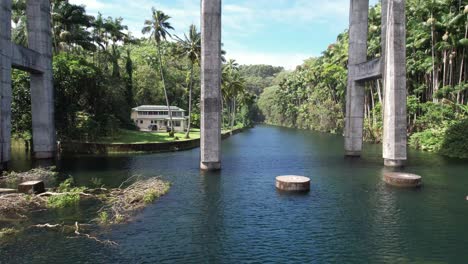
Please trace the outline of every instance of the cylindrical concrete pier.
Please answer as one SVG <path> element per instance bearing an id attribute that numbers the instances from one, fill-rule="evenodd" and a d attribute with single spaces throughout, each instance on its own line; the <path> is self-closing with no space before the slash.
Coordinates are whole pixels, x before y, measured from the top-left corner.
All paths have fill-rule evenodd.
<path id="1" fill-rule="evenodd" d="M 409 173 L 399 172 L 385 172 L 383 178 L 384 181 L 388 184 L 393 186 L 402 187 L 420 187 L 422 183 L 422 179 L 421 176 Z"/>
<path id="2" fill-rule="evenodd" d="M 32 120 L 33 144 L 33 149 L 34 157 L 38 159 L 47 159 L 55 157 L 56 147 L 56 135 L 54 119 L 54 94 L 53 79 L 52 56 L 52 37 L 51 26 L 50 1 L 46 0 L 28 0 L 26 9 L 28 36 L 28 48 L 29 48 L 41 54 L 40 66 L 45 72 L 40 73 L 31 72 L 30 76 Z"/>
<path id="3" fill-rule="evenodd" d="M 355 81 L 356 69 L 356 65 L 367 61 L 368 20 L 369 0 L 350 0 L 349 50 L 348 69 L 348 78 L 346 94 L 346 104 L 345 129 L 344 133 L 345 141 L 345 156 L 359 157 L 362 151 L 364 111 L 364 101 L 365 87 L 364 83 Z"/>
<path id="4" fill-rule="evenodd" d="M 407 109 L 406 100 L 407 96 L 406 83 L 406 29 L 405 0 L 385 0 L 382 7 L 385 20 L 381 22 L 384 26 L 383 31 L 385 35 L 383 37 L 384 41 L 383 46 L 385 60 L 383 66 L 384 92 L 383 115 L 383 136 L 382 140 L 383 148 L 383 157 L 385 160 L 385 166 L 396 167 L 402 166 L 407 159 Z"/>
<path id="5" fill-rule="evenodd" d="M 200 104 L 201 112 L 200 127 L 201 131 L 200 140 L 200 154 L 201 152 L 200 167 L 203 170 L 219 170 L 221 167 L 221 106 L 222 99 L 221 92 L 221 18 L 221 0 L 201 0 L 201 97 Z"/>
<path id="6" fill-rule="evenodd" d="M 276 188 L 279 190 L 285 191 L 302 192 L 306 192 L 310 190 L 310 179 L 306 177 L 302 176 L 290 175 L 283 175 L 285 176 L 280 176 L 276 177 Z"/>

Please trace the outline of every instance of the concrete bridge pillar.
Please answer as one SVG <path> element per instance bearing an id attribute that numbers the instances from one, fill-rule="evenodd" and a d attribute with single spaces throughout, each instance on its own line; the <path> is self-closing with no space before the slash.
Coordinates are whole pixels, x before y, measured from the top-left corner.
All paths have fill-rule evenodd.
<path id="1" fill-rule="evenodd" d="M 204 170 L 219 170 L 221 167 L 221 99 L 222 101 L 221 91 L 221 0 L 202 0 L 201 3 L 201 100 L 201 156 L 200 167 Z"/>
<path id="2" fill-rule="evenodd" d="M 0 97 L 1 95 L 0 104 L 0 167 L 2 167 L 10 160 L 11 138 L 11 106 L 12 98 L 11 81 L 12 59 L 11 30 L 11 14 L 12 0 L 1 0 L 0 3 Z"/>
<path id="3" fill-rule="evenodd" d="M 402 166 L 407 158 L 407 133 L 406 122 L 407 112 L 406 99 L 407 95 L 406 88 L 406 29 L 405 0 L 382 0 L 382 6 L 383 14 L 382 19 L 383 31 L 383 41 L 384 59 L 383 68 L 384 90 L 384 113 L 383 154 L 384 162 L 386 166 Z"/>
<path id="4" fill-rule="evenodd" d="M 30 83 L 31 91 L 32 113 L 33 141 L 33 150 L 35 158 L 51 158 L 55 155 L 56 147 L 54 120 L 54 113 L 52 63 L 52 40 L 51 31 L 50 0 L 28 0 L 26 12 L 27 14 L 27 23 L 29 48 L 41 54 L 41 58 L 38 65 L 43 69 L 43 73 L 31 73 L 31 79 Z"/>
<path id="5" fill-rule="evenodd" d="M 348 72 L 348 81 L 346 97 L 345 135 L 345 156 L 360 156 L 362 150 L 363 132 L 364 110 L 364 96 L 365 88 L 364 83 L 356 80 L 357 70 L 357 65 L 367 61 L 367 48 L 368 26 L 368 20 L 369 0 L 351 0 L 350 8 L 349 47 Z"/>

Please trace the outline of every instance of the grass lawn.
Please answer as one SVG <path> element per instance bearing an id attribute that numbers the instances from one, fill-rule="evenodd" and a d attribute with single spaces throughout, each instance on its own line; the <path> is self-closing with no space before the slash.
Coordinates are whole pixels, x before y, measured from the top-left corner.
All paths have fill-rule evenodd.
<path id="1" fill-rule="evenodd" d="M 145 132 L 121 129 L 118 134 L 112 137 L 105 137 L 98 140 L 103 143 L 123 143 L 127 144 L 136 143 L 150 143 L 167 142 L 174 141 L 175 138 L 169 137 L 169 133 L 165 132 Z M 200 138 L 200 129 L 191 129 L 190 135 L 190 139 L 195 139 Z M 185 140 L 185 132 L 181 133 L 175 133 L 175 136 L 179 138 L 179 142 Z"/>

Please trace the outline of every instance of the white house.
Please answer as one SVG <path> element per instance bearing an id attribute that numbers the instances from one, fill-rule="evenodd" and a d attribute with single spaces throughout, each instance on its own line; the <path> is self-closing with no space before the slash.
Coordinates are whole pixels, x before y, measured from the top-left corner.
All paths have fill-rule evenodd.
<path id="1" fill-rule="evenodd" d="M 170 119 L 168 110 L 167 106 L 159 105 L 144 105 L 133 108 L 131 114 L 131 118 L 135 125 L 139 127 L 140 131 L 169 131 L 170 127 Z M 182 132 L 186 130 L 188 126 L 188 117 L 185 116 L 185 110 L 171 105 L 170 109 L 171 109 L 173 125 L 175 132 Z"/>

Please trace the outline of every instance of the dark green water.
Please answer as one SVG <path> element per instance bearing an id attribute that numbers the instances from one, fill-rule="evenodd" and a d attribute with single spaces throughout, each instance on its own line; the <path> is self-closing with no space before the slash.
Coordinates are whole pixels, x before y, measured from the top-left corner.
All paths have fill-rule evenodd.
<path id="1" fill-rule="evenodd" d="M 173 183 L 169 194 L 144 210 L 129 224 L 115 226 L 101 235 L 120 244 L 117 248 L 108 247 L 83 239 L 68 239 L 57 233 L 44 231 L 30 231 L 19 237 L 15 243 L 0 248 L 0 263 L 313 263 L 468 263 L 468 163 L 463 161 L 448 160 L 436 155 L 411 151 L 409 164 L 405 170 L 422 175 L 425 186 L 416 190 L 398 189 L 386 186 L 380 179 L 383 171 L 380 145 L 366 145 L 363 159 L 343 159 L 342 137 L 312 132 L 265 126 L 260 126 L 223 141 L 223 170 L 218 173 L 203 174 L 198 170 L 199 149 L 176 153 L 107 157 L 78 157 L 61 159 L 58 164 L 60 171 L 73 175 L 79 183 L 86 184 L 91 178 L 100 177 L 106 185 L 115 185 L 134 174 L 150 176 L 159 175 Z M 275 175 L 296 174 L 309 176 L 312 181 L 310 194 L 290 195 L 277 192 L 274 186 Z M 22 168 L 30 162 L 16 158 L 13 167 Z"/>

